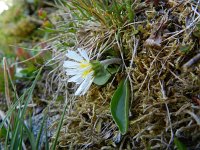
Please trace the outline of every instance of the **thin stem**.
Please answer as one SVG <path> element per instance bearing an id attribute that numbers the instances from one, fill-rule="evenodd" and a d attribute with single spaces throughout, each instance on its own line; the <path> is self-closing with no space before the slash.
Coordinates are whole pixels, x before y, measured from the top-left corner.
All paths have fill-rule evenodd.
<path id="1" fill-rule="evenodd" d="M 117 64 L 121 64 L 122 62 L 123 61 L 119 58 L 114 58 L 110 59 L 107 59 L 100 62 L 102 65 L 106 65 Z"/>

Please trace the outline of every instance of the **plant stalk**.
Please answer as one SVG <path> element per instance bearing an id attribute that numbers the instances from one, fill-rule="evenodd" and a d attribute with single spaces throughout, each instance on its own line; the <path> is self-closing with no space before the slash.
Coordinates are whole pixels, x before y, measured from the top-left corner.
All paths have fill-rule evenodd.
<path id="1" fill-rule="evenodd" d="M 119 58 L 114 58 L 110 59 L 107 59 L 99 62 L 103 65 L 107 65 L 116 64 L 121 64 L 122 62 L 123 61 Z"/>

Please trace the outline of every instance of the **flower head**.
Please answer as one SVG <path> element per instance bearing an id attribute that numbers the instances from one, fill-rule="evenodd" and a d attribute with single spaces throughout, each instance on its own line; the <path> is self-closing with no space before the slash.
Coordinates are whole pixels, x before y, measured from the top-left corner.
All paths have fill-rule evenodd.
<path id="1" fill-rule="evenodd" d="M 78 48 L 79 55 L 78 53 L 74 51 L 68 50 L 66 56 L 72 61 L 64 61 L 63 67 L 66 68 L 66 74 L 70 76 L 71 76 L 68 81 L 69 82 L 73 82 L 80 85 L 77 90 L 76 89 L 75 95 L 83 95 L 87 92 L 91 85 L 94 79 L 94 71 L 90 62 L 90 58 L 88 56 L 86 51 L 80 48 Z"/>

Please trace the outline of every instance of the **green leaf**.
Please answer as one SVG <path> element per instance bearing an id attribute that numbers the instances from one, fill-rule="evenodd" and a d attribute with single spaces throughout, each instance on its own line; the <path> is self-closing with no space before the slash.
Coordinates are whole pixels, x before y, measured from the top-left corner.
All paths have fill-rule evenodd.
<path id="1" fill-rule="evenodd" d="M 100 75 L 95 76 L 95 77 L 93 82 L 98 85 L 103 85 L 108 81 L 111 76 L 111 75 L 105 68 L 101 73 Z"/>
<path id="2" fill-rule="evenodd" d="M 179 142 L 181 141 L 177 139 L 179 138 L 174 138 L 174 142 L 178 150 L 187 150 L 186 146 L 181 142 Z"/>
<path id="3" fill-rule="evenodd" d="M 36 144 L 36 149 L 39 149 L 39 144 L 41 140 L 42 133 L 44 129 L 45 124 L 47 120 L 47 116 L 46 112 L 45 112 L 42 123 L 41 125 L 37 136 L 36 142 L 35 146 Z"/>
<path id="4" fill-rule="evenodd" d="M 104 65 L 104 66 L 98 61 L 92 61 L 92 63 L 91 61 L 92 67 L 95 72 L 94 75 L 95 73 L 95 77 L 93 82 L 98 85 L 103 85 L 107 83 L 107 82 L 110 78 L 112 74 L 116 73 L 119 69 L 118 65 L 117 67 L 108 67 L 108 65 Z"/>
<path id="5" fill-rule="evenodd" d="M 108 81 L 111 76 L 111 74 L 105 69 L 109 66 L 104 66 L 98 61 L 93 61 L 91 62 L 92 66 L 92 67 L 95 73 L 94 72 L 95 76 L 94 80 L 93 82 L 98 85 L 103 85 Z"/>
<path id="6" fill-rule="evenodd" d="M 130 92 L 129 85 L 128 81 L 123 79 L 120 83 L 112 98 L 110 106 L 111 108 L 111 113 L 113 118 L 119 129 L 122 134 L 125 134 L 127 132 L 128 128 L 129 116 L 128 117 L 129 103 L 129 94 Z"/>
<path id="7" fill-rule="evenodd" d="M 119 66 L 115 67 L 108 67 L 107 70 L 110 74 L 114 74 L 118 72 L 119 70 Z"/>
<path id="8" fill-rule="evenodd" d="M 36 150 L 36 143 L 34 135 L 28 127 L 22 122 L 24 120 L 20 120 L 22 125 L 23 125 L 23 128 L 24 130 L 27 134 L 31 147 L 32 150 Z"/>
<path id="9" fill-rule="evenodd" d="M 64 107 L 63 114 L 62 112 L 61 118 L 59 122 L 55 137 L 54 143 L 53 144 L 51 150 L 55 150 L 56 148 L 56 147 L 58 140 L 60 131 L 62 127 L 63 122 L 67 108 L 68 104 L 66 103 Z"/>

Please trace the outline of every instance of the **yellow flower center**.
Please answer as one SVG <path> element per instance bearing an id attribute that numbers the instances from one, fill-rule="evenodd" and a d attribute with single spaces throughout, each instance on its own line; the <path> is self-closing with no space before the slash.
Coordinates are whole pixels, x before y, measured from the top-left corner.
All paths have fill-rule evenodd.
<path id="1" fill-rule="evenodd" d="M 82 77 L 85 78 L 92 70 L 91 66 L 90 68 L 91 64 L 85 61 L 84 61 L 80 63 L 80 68 L 83 69 L 89 67 L 89 68 L 85 70 L 82 74 Z"/>
<path id="2" fill-rule="evenodd" d="M 84 61 L 80 63 L 80 68 L 82 69 L 90 66 L 90 63 L 89 63 L 85 61 Z"/>
<path id="3" fill-rule="evenodd" d="M 85 70 L 82 74 L 83 79 L 84 78 L 93 70 L 91 69 L 87 69 L 89 70 Z"/>

